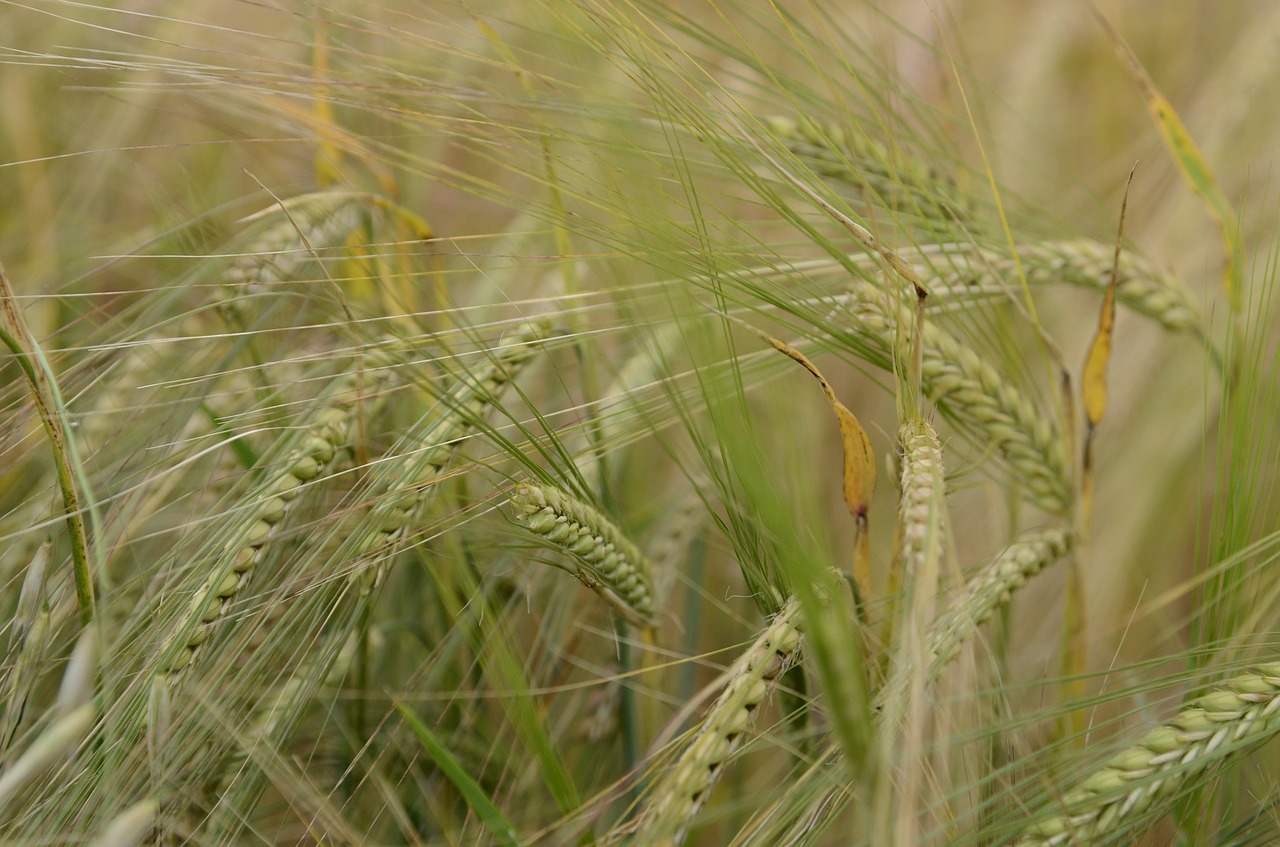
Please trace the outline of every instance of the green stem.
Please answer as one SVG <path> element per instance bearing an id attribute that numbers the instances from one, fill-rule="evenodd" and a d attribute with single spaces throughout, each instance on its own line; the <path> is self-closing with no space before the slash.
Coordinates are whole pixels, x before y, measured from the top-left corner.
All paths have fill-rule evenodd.
<path id="1" fill-rule="evenodd" d="M 87 625 L 94 616 L 94 593 L 92 572 L 88 558 L 88 540 L 82 511 L 73 478 L 74 448 L 68 441 L 64 425 L 65 411 L 53 373 L 17 307 L 15 296 L 1 265 L 0 268 L 0 339 L 13 353 L 29 384 L 32 397 L 51 444 L 71 542 L 76 590 L 82 624 Z"/>

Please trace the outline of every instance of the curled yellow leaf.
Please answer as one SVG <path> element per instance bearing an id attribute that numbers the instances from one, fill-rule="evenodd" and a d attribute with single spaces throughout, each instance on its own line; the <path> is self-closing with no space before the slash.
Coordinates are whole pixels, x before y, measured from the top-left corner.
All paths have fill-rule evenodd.
<path id="1" fill-rule="evenodd" d="M 766 334 L 759 333 L 770 345 L 800 364 L 817 379 L 838 420 L 843 446 L 843 495 L 850 512 L 854 518 L 857 531 L 854 572 L 854 577 L 863 598 L 867 598 L 870 585 L 870 553 L 868 531 L 868 511 L 876 480 L 875 461 L 869 438 L 854 414 L 836 396 L 828 381 L 818 369 L 804 354 L 782 341 Z"/>

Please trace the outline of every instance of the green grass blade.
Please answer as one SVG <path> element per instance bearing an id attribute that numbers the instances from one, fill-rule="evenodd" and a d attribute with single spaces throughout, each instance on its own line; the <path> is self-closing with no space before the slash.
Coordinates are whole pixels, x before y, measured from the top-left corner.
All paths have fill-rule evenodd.
<path id="1" fill-rule="evenodd" d="M 401 703 L 397 703 L 396 707 L 419 740 L 426 752 L 455 787 L 499 844 L 509 847 L 518 847 L 522 844 L 516 829 L 484 792 L 479 785 L 462 767 L 445 746 L 426 725 Z"/>

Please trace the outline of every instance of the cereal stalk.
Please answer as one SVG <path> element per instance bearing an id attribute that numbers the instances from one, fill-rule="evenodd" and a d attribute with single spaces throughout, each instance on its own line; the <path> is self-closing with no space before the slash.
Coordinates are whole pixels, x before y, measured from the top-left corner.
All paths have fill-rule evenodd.
<path id="1" fill-rule="evenodd" d="M 1213 767 L 1280 732 L 1280 662 L 1266 663 L 1230 680 L 1182 710 L 1176 717 L 1144 735 L 1136 744 L 1120 752 L 1055 803 L 1057 814 L 1034 824 L 1015 842 L 1018 847 L 1059 847 L 1063 845 L 1088 845 L 1129 832 L 1161 803 L 1173 800 L 1181 786 L 1206 774 Z"/>
<path id="2" fill-rule="evenodd" d="M 518 508 L 517 522 L 569 554 L 576 563 L 575 574 L 582 582 L 596 592 L 625 619 L 639 626 L 652 627 L 654 613 L 651 565 L 643 554 L 615 525 L 590 505 L 551 486 L 518 485 L 511 501 Z"/>
<path id="3" fill-rule="evenodd" d="M 84 516 L 86 512 L 96 521 L 96 511 L 88 490 L 82 497 L 76 488 L 75 479 L 85 480 L 74 439 L 68 433 L 69 419 L 55 375 L 17 305 L 17 298 L 1 265 L 0 267 L 0 341 L 9 348 L 27 380 L 31 397 L 50 441 L 72 549 L 73 569 L 81 623 L 87 625 L 95 614 L 95 578 L 89 559 L 89 535 Z"/>

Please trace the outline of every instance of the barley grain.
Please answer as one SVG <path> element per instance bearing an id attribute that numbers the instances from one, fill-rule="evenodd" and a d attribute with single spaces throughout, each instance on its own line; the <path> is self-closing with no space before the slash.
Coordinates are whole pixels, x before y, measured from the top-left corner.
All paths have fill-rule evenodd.
<path id="1" fill-rule="evenodd" d="M 1018 847 L 1060 847 L 1064 845 L 1088 845 L 1127 833 L 1130 839 L 1137 834 L 1133 826 L 1150 822 L 1153 810 L 1175 799 L 1179 787 L 1206 774 L 1212 767 L 1280 733 L 1280 662 L 1264 664 L 1230 680 L 1182 710 L 1176 717 L 1146 734 L 1136 744 L 1120 752 L 1056 802 L 1054 816 L 1031 825 L 1017 841 Z"/>
<path id="2" fill-rule="evenodd" d="M 641 551 L 611 522 L 590 505 L 551 486 L 518 485 L 511 499 L 518 510 L 517 522 L 569 554 L 577 564 L 575 573 L 583 583 L 599 594 L 625 619 L 639 626 L 652 627 L 654 613 L 651 565 Z"/>

